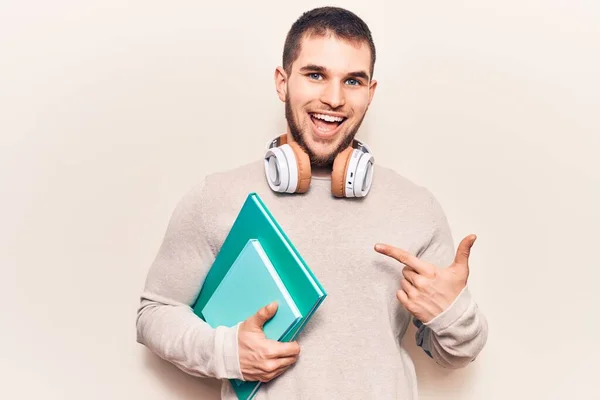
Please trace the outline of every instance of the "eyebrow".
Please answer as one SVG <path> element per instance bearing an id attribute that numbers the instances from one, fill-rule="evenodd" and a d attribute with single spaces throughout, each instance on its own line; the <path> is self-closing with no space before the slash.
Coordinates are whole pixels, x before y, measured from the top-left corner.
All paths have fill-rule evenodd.
<path id="1" fill-rule="evenodd" d="M 314 72 L 325 73 L 328 71 L 325 67 L 312 64 L 307 65 L 300 68 L 300 72 Z M 368 74 L 364 71 L 355 71 L 357 72 L 352 72 L 347 74 L 348 77 L 355 78 L 361 78 L 367 81 L 370 79 Z"/>

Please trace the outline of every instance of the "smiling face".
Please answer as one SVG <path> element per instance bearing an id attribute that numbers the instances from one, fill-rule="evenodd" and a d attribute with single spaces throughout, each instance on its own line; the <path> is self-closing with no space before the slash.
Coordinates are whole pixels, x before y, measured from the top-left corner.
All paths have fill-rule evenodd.
<path id="1" fill-rule="evenodd" d="M 301 42 L 301 49 L 298 57 L 292 64 L 288 75 L 280 66 L 275 73 L 276 85 L 279 97 L 285 103 L 288 132 L 292 137 L 308 154 L 313 165 L 318 166 L 329 166 L 338 154 L 351 144 L 363 120 L 376 88 L 376 81 L 370 79 L 371 55 L 369 45 L 363 42 L 350 42 L 330 34 L 323 36 L 305 35 Z"/>

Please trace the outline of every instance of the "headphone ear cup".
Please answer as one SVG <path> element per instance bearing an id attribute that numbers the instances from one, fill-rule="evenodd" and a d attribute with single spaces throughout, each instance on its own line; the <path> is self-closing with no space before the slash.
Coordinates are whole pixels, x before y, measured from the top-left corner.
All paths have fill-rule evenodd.
<path id="1" fill-rule="evenodd" d="M 354 197 L 364 197 L 369 193 L 373 179 L 374 163 L 374 157 L 369 153 L 359 152 L 361 153 L 357 158 L 357 162 L 351 161 L 348 173 L 349 172 L 353 172 L 353 184 L 347 188 L 347 191 L 352 191 Z M 352 179 L 347 176 L 347 181 Z"/>
<path id="2" fill-rule="evenodd" d="M 281 193 L 294 193 L 298 185 L 298 175 L 296 161 L 293 151 L 288 144 L 283 146 L 275 147 L 268 150 L 264 158 L 265 173 L 269 186 L 273 191 Z"/>
<path id="3" fill-rule="evenodd" d="M 352 147 L 348 147 L 336 156 L 333 164 L 331 180 L 331 190 L 332 194 L 336 197 L 345 197 L 345 192 L 346 178 L 348 166 L 352 155 L 354 150 Z"/>
<path id="4" fill-rule="evenodd" d="M 287 160 L 282 150 L 282 149 L 275 147 L 268 150 L 267 151 L 264 158 L 264 168 L 267 181 L 271 189 L 276 192 L 283 193 L 287 191 L 289 187 L 289 169 Z"/>
<path id="5" fill-rule="evenodd" d="M 312 173 L 311 170 L 311 166 L 309 157 L 300 147 L 296 142 L 291 142 L 286 145 L 290 147 L 294 154 L 297 168 L 297 187 L 295 191 L 297 193 L 303 193 L 307 192 L 310 186 Z"/>

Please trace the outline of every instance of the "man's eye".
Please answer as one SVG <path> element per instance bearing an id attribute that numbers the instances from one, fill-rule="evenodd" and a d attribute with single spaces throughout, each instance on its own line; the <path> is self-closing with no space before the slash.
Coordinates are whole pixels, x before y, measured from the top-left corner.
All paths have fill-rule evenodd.
<path id="1" fill-rule="evenodd" d="M 353 86 L 357 86 L 360 85 L 360 82 L 354 79 L 349 79 L 346 81 L 349 85 Z"/>
<path id="2" fill-rule="evenodd" d="M 320 80 L 322 78 L 321 74 L 317 73 L 310 73 L 309 76 L 312 79 L 316 80 Z"/>

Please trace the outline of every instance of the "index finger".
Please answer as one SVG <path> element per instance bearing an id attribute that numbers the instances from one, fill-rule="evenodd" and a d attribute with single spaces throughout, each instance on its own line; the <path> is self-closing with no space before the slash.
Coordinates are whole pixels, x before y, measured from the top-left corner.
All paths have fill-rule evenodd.
<path id="1" fill-rule="evenodd" d="M 430 273 L 433 267 L 415 256 L 408 252 L 404 250 L 390 245 L 379 243 L 375 245 L 375 251 L 393 258 L 411 268 L 417 273 L 422 275 L 426 275 Z"/>
<path id="2" fill-rule="evenodd" d="M 272 345 L 274 348 L 273 354 L 273 358 L 291 357 L 296 356 L 300 353 L 300 346 L 296 341 L 292 342 L 285 342 L 273 341 Z"/>

